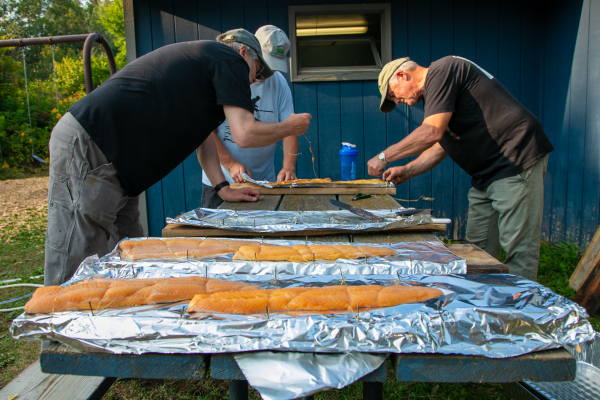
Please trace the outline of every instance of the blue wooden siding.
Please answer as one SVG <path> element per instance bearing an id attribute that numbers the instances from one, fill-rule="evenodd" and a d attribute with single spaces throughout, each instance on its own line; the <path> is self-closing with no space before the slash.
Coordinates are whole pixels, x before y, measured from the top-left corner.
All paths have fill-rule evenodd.
<path id="1" fill-rule="evenodd" d="M 394 0 L 392 4 L 392 54 L 395 59 L 407 55 L 424 66 L 446 55 L 455 54 L 472 60 L 495 76 L 527 107 L 539 118 L 556 149 L 551 155 L 545 182 L 544 220 L 542 229 L 544 239 L 556 241 L 573 239 L 576 244 L 585 245 L 598 227 L 600 194 L 600 91 L 600 4 L 589 0 L 554 1 L 550 2 L 506 0 L 424 0 L 418 2 Z M 327 176 L 339 180 L 337 152 L 342 141 L 357 143 L 359 150 L 358 178 L 367 177 L 366 161 L 388 146 L 399 141 L 422 123 L 423 107 L 398 106 L 390 115 L 378 112 L 379 94 L 375 80 L 347 82 L 290 83 L 296 111 L 312 113 L 313 120 L 305 138 L 301 137 L 297 171 L 299 177 Z M 241 26 L 253 32 L 264 24 L 273 24 L 288 32 L 288 5 L 351 3 L 360 1 L 266 0 L 195 0 L 134 0 L 137 56 L 170 43 L 198 39 L 212 39 L 221 32 Z M 470 177 L 447 158 L 437 168 L 398 187 L 398 199 L 415 199 L 422 195 L 435 199 L 409 204 L 421 207 L 432 207 L 435 215 L 453 219 L 447 235 L 456 239 L 464 238 L 468 209 L 467 192 L 470 188 Z M 166 217 L 199 206 L 201 193 L 200 168 L 194 153 L 170 174 L 147 191 L 150 235 L 159 236 Z M 283 154 L 279 147 L 276 154 L 276 169 L 281 166 Z M 313 171 L 308 139 L 312 145 L 315 163 Z M 406 164 L 407 159 L 393 164 Z"/>

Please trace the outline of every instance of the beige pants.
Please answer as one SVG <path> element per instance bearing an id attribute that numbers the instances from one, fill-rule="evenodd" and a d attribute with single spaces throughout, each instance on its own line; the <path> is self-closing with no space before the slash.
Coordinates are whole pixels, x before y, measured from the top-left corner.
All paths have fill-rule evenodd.
<path id="1" fill-rule="evenodd" d="M 63 283 L 73 275 L 82 261 L 87 257 L 96 254 L 103 256 L 109 252 L 108 243 L 110 232 L 116 230 L 120 239 L 127 237 L 138 237 L 144 234 L 139 220 L 138 197 L 129 198 L 121 183 L 115 167 L 109 162 L 84 129 L 71 114 L 67 113 L 53 129 L 49 145 L 50 157 L 50 174 L 48 204 L 48 219 L 45 256 L 45 285 L 54 285 Z"/>
<path id="2" fill-rule="evenodd" d="M 468 195 L 469 203 L 466 237 L 467 241 L 480 247 L 494 257 L 498 257 L 500 246 L 505 250 L 507 257 L 505 263 L 509 268 L 511 273 L 533 280 L 537 280 L 541 234 L 541 227 L 543 212 L 543 180 L 547 170 L 548 154 L 533 166 L 519 174 L 493 182 L 483 191 L 471 188 Z"/>

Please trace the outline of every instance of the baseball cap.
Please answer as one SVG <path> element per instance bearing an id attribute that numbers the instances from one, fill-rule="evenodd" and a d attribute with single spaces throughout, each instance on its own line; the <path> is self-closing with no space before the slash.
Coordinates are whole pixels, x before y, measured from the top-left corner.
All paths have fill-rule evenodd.
<path id="1" fill-rule="evenodd" d="M 256 51 L 261 63 L 264 68 L 262 74 L 265 79 L 273 75 L 274 71 L 270 67 L 268 63 L 264 60 L 262 52 L 260 43 L 256 37 L 251 33 L 244 29 L 239 28 L 237 29 L 229 30 L 222 35 L 222 40 L 227 41 L 232 41 L 244 44 Z"/>
<path id="2" fill-rule="evenodd" d="M 401 59 L 394 60 L 386 64 L 381 71 L 378 78 L 378 86 L 382 97 L 380 105 L 380 111 L 387 113 L 392 112 L 396 105 L 393 101 L 388 100 L 386 97 L 387 94 L 389 81 L 394 74 L 395 71 L 405 62 L 410 60 L 410 57 L 400 58 Z"/>
<path id="3" fill-rule="evenodd" d="M 286 34 L 278 27 L 271 25 L 266 25 L 259 28 L 256 32 L 256 37 L 259 41 L 261 45 L 264 59 L 267 61 L 271 69 L 283 72 L 288 72 L 288 68 L 286 60 L 286 55 L 290 48 L 290 42 Z"/>

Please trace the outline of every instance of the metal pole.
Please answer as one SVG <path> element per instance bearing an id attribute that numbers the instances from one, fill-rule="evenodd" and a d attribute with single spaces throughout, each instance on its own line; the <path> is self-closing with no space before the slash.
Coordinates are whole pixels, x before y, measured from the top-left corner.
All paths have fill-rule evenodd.
<path id="1" fill-rule="evenodd" d="M 0 40 L 0 48 L 7 47 L 20 47 L 36 45 L 49 45 L 69 43 L 77 43 L 84 42 L 83 56 L 84 70 L 84 74 L 86 93 L 89 94 L 93 89 L 93 78 L 91 68 L 91 53 L 94 41 L 100 43 L 107 55 L 111 77 L 117 70 L 114 55 L 106 39 L 99 32 L 95 32 L 90 34 L 85 34 L 31 38 Z"/>

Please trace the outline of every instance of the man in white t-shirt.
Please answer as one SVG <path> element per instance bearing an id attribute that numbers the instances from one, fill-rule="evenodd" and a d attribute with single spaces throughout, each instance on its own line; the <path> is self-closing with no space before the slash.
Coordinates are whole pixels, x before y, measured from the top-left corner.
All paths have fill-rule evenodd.
<path id="1" fill-rule="evenodd" d="M 233 141 L 227 120 L 212 133 L 217 149 L 222 170 L 225 177 L 230 183 L 244 183 L 242 176 L 243 171 L 255 180 L 265 180 L 270 182 L 297 179 L 295 172 L 296 162 L 299 145 L 297 137 L 287 137 L 283 139 L 283 150 L 284 156 L 282 168 L 276 176 L 274 161 L 274 157 L 278 144 L 257 148 L 241 148 Z M 286 80 L 279 71 L 287 72 L 286 55 L 290 47 L 290 43 L 285 33 L 280 29 L 271 25 L 267 25 L 258 29 L 255 35 L 261 44 L 264 59 L 275 73 L 270 78 L 251 84 L 252 100 L 255 109 L 254 116 L 256 120 L 271 123 L 285 121 L 294 111 L 291 92 Z M 203 208 L 217 208 L 223 201 L 214 190 L 204 171 L 202 178 L 203 184 L 201 203 Z"/>

